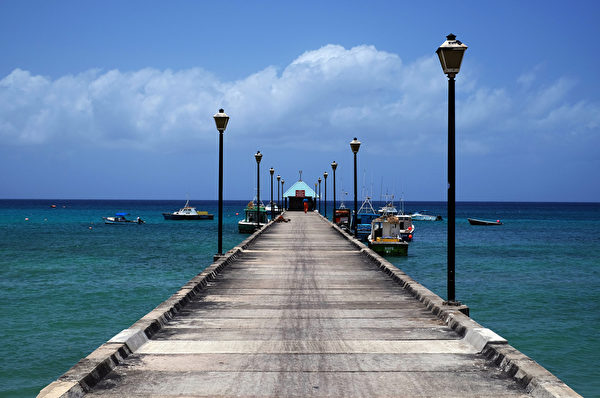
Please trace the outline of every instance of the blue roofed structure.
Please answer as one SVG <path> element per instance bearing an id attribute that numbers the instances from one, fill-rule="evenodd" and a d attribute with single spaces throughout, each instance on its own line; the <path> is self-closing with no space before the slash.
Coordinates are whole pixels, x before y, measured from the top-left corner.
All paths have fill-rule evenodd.
<path id="1" fill-rule="evenodd" d="M 316 194 L 314 190 L 309 187 L 305 182 L 300 180 L 295 183 L 289 188 L 285 192 L 283 195 L 284 198 L 295 197 L 310 197 L 315 198 Z"/>
<path id="2" fill-rule="evenodd" d="M 308 210 L 313 211 L 315 207 L 317 196 L 315 192 L 310 186 L 300 179 L 284 192 L 283 196 L 287 210 L 296 211 L 304 211 L 304 202 L 308 202 Z"/>

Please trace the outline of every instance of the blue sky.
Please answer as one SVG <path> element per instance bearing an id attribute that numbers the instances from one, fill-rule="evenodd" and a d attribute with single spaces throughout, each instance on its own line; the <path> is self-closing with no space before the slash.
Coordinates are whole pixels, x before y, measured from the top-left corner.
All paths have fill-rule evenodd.
<path id="1" fill-rule="evenodd" d="M 352 155 L 348 143 L 356 136 L 363 143 L 359 153 L 359 189 L 378 199 L 382 190 L 410 200 L 445 200 L 447 175 L 447 84 L 434 51 L 451 32 L 469 46 L 456 84 L 457 200 L 508 201 L 600 201 L 600 93 L 597 73 L 600 3 L 589 1 L 564 2 L 552 1 L 455 2 L 353 1 L 172 1 L 24 1 L 0 1 L 0 198 L 217 199 L 218 136 L 211 116 L 222 106 L 231 118 L 225 137 L 225 199 L 248 199 L 255 195 L 255 151 L 262 151 L 262 198 L 268 191 L 268 167 L 274 167 L 290 186 L 302 168 L 304 180 L 313 184 L 337 160 L 338 191 L 352 191 Z"/>

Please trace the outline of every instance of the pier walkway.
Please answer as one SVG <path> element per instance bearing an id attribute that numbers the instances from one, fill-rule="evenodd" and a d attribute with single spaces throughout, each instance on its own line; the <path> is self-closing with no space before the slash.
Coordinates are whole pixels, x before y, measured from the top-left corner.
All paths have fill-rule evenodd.
<path id="1" fill-rule="evenodd" d="M 442 300 L 315 213 L 287 212 L 290 222 L 272 224 L 253 236 L 191 281 L 172 297 L 136 323 L 99 348 L 40 393 L 39 397 L 81 396 L 98 397 L 413 397 L 574 397 L 579 396 L 547 371 L 506 343 L 504 339 L 479 325 L 456 308 L 443 305 Z"/>

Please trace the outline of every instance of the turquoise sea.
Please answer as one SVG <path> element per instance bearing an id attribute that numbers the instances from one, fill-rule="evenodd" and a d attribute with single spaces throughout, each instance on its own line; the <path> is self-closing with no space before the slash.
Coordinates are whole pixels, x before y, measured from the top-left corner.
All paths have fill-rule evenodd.
<path id="1" fill-rule="evenodd" d="M 180 222 L 163 220 L 161 212 L 177 210 L 184 204 L 179 201 L 17 200 L 0 200 L 0 306 L 4 322 L 0 330 L 0 397 L 33 397 L 43 388 L 100 345 L 147 313 L 209 265 L 216 250 L 217 221 Z M 544 366 L 585 397 L 600 397 L 600 337 L 600 204 L 570 203 L 466 203 L 457 203 L 456 240 L 456 298 L 468 305 L 475 320 L 506 338 L 512 345 Z M 389 258 L 394 264 L 442 297 L 446 297 L 446 221 L 438 222 L 415 222 L 416 232 L 407 257 Z M 237 222 L 247 201 L 226 201 L 224 209 L 224 250 L 230 249 L 246 237 L 237 232 Z M 101 217 L 124 211 L 148 221 L 145 225 L 104 226 Z M 426 209 L 433 214 L 446 215 L 445 203 L 407 202 L 404 207 L 410 212 Z M 475 227 L 468 224 L 467 217 L 503 220 L 504 225 L 496 227 Z M 216 201 L 190 201 L 199 209 L 217 214 Z"/>

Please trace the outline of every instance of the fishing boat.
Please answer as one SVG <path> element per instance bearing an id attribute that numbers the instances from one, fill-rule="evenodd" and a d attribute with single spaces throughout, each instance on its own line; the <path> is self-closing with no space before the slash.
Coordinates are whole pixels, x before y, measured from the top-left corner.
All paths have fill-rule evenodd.
<path id="1" fill-rule="evenodd" d="M 402 214 L 398 214 L 394 216 L 398 219 L 399 225 L 399 231 L 400 235 L 403 240 L 408 242 L 412 241 L 415 230 L 414 224 L 412 222 L 412 217 L 409 215 Z"/>
<path id="2" fill-rule="evenodd" d="M 381 207 L 377 212 L 381 215 L 385 214 L 390 215 L 395 215 L 399 213 L 399 212 L 395 206 L 392 201 L 388 202 L 387 202 L 385 206 Z"/>
<path id="3" fill-rule="evenodd" d="M 371 231 L 371 224 L 374 219 L 380 217 L 374 209 L 371 202 L 370 197 L 366 197 L 359 209 L 357 213 L 357 236 L 361 241 L 366 241 Z"/>
<path id="4" fill-rule="evenodd" d="M 206 211 L 197 211 L 195 207 L 189 206 L 189 200 L 187 200 L 184 207 L 175 212 L 169 213 L 162 213 L 165 220 L 212 220 L 215 216 L 212 214 L 210 214 Z"/>
<path id="5" fill-rule="evenodd" d="M 426 210 L 421 210 L 421 212 L 416 212 L 412 214 L 411 215 L 412 220 L 415 221 L 439 221 L 443 220 L 442 216 L 440 215 L 436 215 L 436 216 L 425 213 L 428 211 Z"/>
<path id="6" fill-rule="evenodd" d="M 405 213 L 403 207 L 400 212 L 395 206 L 394 203 L 394 195 L 392 194 L 387 194 L 387 193 L 384 195 L 385 199 L 385 205 L 378 210 L 378 213 L 382 215 L 394 215 L 401 214 Z M 403 206 L 403 202 L 401 198 L 401 206 Z"/>
<path id="7" fill-rule="evenodd" d="M 503 225 L 501 221 L 500 220 L 492 221 L 488 220 L 484 220 L 468 218 L 469 223 L 472 225 L 490 226 L 493 225 Z"/>
<path id="8" fill-rule="evenodd" d="M 408 249 L 408 242 L 402 238 L 401 231 L 407 226 L 403 225 L 406 221 L 401 221 L 399 217 L 395 215 L 382 215 L 372 221 L 371 232 L 368 237 L 368 244 L 371 249 L 380 254 L 385 255 L 406 256 Z"/>
<path id="9" fill-rule="evenodd" d="M 121 213 L 116 213 L 114 217 L 103 217 L 105 224 L 117 225 L 138 224 L 144 224 L 145 222 L 139 217 L 138 217 L 134 220 L 132 220 L 125 217 L 130 214 L 129 213 L 119 212 Z"/>
<path id="10" fill-rule="evenodd" d="M 238 222 L 238 229 L 239 233 L 252 233 L 256 230 L 261 228 L 268 223 L 268 219 L 264 204 L 257 206 L 254 201 L 250 201 L 247 205 L 245 209 L 245 218 Z"/>
<path id="11" fill-rule="evenodd" d="M 343 207 L 344 208 L 340 207 L 341 208 L 335 209 L 334 216 L 334 223 L 341 227 L 342 229 L 349 230 L 350 224 L 350 216 L 351 214 L 350 209 Z"/>
<path id="12" fill-rule="evenodd" d="M 399 229 L 399 235 L 404 241 L 408 242 L 412 241 L 415 231 L 415 227 L 412 221 L 411 215 L 406 215 L 404 212 L 404 204 L 402 199 L 400 200 L 401 206 L 400 212 L 394 205 L 393 201 L 394 195 L 386 195 L 386 205 L 380 208 L 379 211 L 382 217 L 396 217 L 398 221 Z"/>

